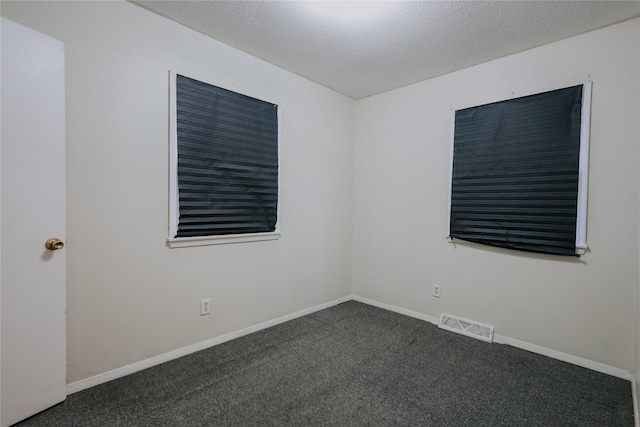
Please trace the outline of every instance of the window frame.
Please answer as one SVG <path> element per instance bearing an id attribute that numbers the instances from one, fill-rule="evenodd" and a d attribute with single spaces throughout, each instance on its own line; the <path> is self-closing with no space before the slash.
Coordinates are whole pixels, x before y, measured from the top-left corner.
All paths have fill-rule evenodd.
<path id="1" fill-rule="evenodd" d="M 589 155 L 590 135 L 592 81 L 586 81 L 572 86 L 582 85 L 582 97 L 579 158 L 578 191 L 576 223 L 575 251 L 577 256 L 584 255 L 589 249 L 587 242 L 587 220 L 588 198 Z M 516 96 L 512 92 L 512 97 L 500 99 L 479 104 L 455 108 L 451 105 L 450 134 L 449 171 L 448 185 L 447 237 L 448 243 L 465 243 L 473 245 L 479 244 L 450 237 L 451 223 L 452 191 L 454 148 L 456 111 L 471 108 L 478 107 L 489 104 L 538 94 L 562 89 L 571 86 L 563 86 Z"/>
<path id="2" fill-rule="evenodd" d="M 274 231 L 266 232 L 233 234 L 186 237 L 175 237 L 178 229 L 179 217 L 178 160 L 177 115 L 177 76 L 179 75 L 243 95 L 252 96 L 211 82 L 205 78 L 195 76 L 175 70 L 169 70 L 169 222 L 167 243 L 170 248 L 175 248 L 201 246 L 273 240 L 278 240 L 281 236 L 280 228 L 281 218 L 281 172 L 281 105 L 277 109 L 278 131 L 278 193 L 277 218 Z"/>

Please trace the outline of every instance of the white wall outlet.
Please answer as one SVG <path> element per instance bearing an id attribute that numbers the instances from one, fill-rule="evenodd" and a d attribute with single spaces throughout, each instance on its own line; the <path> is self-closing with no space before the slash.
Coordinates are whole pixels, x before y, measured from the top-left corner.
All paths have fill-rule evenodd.
<path id="1" fill-rule="evenodd" d="M 432 293 L 433 297 L 435 297 L 440 298 L 441 294 L 440 289 L 440 285 L 436 284 L 434 284 Z"/>
<path id="2" fill-rule="evenodd" d="M 206 299 L 202 299 L 201 301 L 200 314 L 201 316 L 210 314 L 211 306 L 211 300 L 212 299 L 208 298 Z"/>

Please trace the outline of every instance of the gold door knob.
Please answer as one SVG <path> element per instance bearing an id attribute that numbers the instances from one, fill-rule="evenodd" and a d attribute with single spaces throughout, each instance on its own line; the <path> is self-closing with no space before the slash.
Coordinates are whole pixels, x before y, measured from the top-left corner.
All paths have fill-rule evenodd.
<path id="1" fill-rule="evenodd" d="M 50 250 L 58 250 L 63 248 L 64 244 L 60 239 L 56 238 L 49 238 L 45 243 L 45 247 Z"/>

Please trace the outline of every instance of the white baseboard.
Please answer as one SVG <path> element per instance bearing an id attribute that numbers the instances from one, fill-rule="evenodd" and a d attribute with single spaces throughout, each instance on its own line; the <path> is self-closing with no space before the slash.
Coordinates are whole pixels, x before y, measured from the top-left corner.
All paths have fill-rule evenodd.
<path id="1" fill-rule="evenodd" d="M 346 296 L 341 298 L 274 319 L 217 337 L 178 349 L 115 369 L 81 380 L 68 384 L 66 388 L 68 395 L 123 377 L 148 368 L 212 347 L 249 334 L 331 307 L 347 301 L 351 300 L 353 296 Z"/>
<path id="2" fill-rule="evenodd" d="M 75 382 L 67 384 L 67 395 L 72 394 L 103 383 L 164 363 L 195 352 L 206 349 L 249 334 L 334 306 L 352 300 L 391 311 L 438 325 L 439 318 L 356 295 L 350 295 L 287 315 L 217 337 L 175 350 Z M 637 389 L 634 377 L 629 371 L 543 347 L 497 334 L 493 336 L 495 342 L 512 346 L 606 374 L 632 381 L 636 427 L 640 427 L 640 418 L 638 414 L 637 399 Z"/>
<path id="3" fill-rule="evenodd" d="M 633 381 L 633 374 L 628 371 L 598 362 L 561 352 L 540 346 L 501 335 L 495 333 L 494 341 L 501 344 L 506 344 L 518 348 L 542 355 L 558 360 L 586 368 L 602 373 L 623 379 Z"/>
<path id="4" fill-rule="evenodd" d="M 411 317 L 415 318 L 432 323 L 437 325 L 439 321 L 439 318 L 429 315 L 402 308 L 400 307 L 384 303 L 368 298 L 355 295 L 352 295 L 352 300 L 391 311 Z"/>
<path id="5" fill-rule="evenodd" d="M 608 365 L 557 351 L 533 344 L 504 336 L 498 334 L 494 334 L 494 342 L 508 345 L 559 360 L 606 374 L 634 382 L 634 376 L 628 371 Z M 367 304 L 402 314 L 429 322 L 437 325 L 439 321 L 438 317 L 416 312 L 367 298 L 353 295 L 351 299 Z"/>

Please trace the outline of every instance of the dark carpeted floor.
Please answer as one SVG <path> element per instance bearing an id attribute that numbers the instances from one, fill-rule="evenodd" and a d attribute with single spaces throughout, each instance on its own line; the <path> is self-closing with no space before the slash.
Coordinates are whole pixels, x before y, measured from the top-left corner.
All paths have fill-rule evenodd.
<path id="1" fill-rule="evenodd" d="M 504 345 L 490 344 L 442 330 L 429 323 L 363 304 L 351 301 L 69 396 L 66 401 L 23 422 L 19 426 L 381 426 L 562 426 L 633 427 L 633 412 L 630 382 Z"/>

